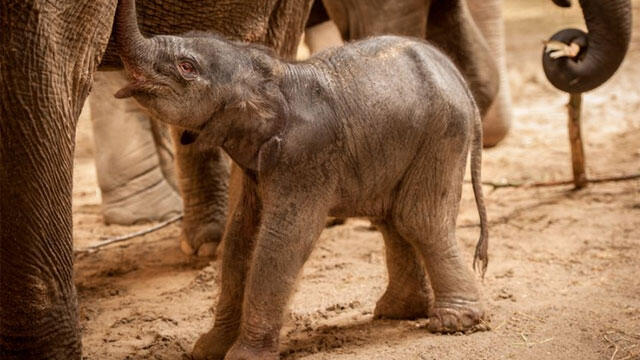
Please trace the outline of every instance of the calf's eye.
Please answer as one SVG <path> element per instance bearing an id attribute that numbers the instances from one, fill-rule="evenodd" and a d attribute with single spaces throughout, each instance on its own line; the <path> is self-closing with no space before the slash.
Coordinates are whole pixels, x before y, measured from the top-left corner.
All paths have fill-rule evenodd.
<path id="1" fill-rule="evenodd" d="M 182 61 L 178 63 L 178 67 L 180 71 L 181 74 L 186 77 L 191 78 L 195 77 L 197 75 L 197 71 L 195 67 L 191 62 L 186 61 Z"/>

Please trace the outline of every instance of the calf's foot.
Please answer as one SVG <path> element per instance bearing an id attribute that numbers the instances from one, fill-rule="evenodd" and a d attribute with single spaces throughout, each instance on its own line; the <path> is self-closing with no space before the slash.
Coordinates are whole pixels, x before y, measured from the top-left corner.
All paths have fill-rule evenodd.
<path id="1" fill-rule="evenodd" d="M 376 219 L 372 219 L 372 225 L 377 227 L 382 232 L 385 243 L 385 252 L 389 281 L 387 288 L 383 296 L 378 300 L 374 313 L 374 318 L 405 319 L 423 318 L 428 316 L 429 306 L 432 302 L 432 291 L 421 261 L 414 247 L 398 233 L 395 225 Z"/>
<path id="2" fill-rule="evenodd" d="M 444 333 L 467 332 L 484 331 L 489 329 L 487 325 L 484 321 L 484 309 L 479 301 L 457 300 L 437 301 L 433 308 L 429 313 L 429 318 L 428 331 L 435 333 Z"/>
<path id="3" fill-rule="evenodd" d="M 275 360 L 279 359 L 279 354 L 277 348 L 261 349 L 257 349 L 244 344 L 240 342 L 236 342 L 229 351 L 224 359 L 227 360 Z"/>

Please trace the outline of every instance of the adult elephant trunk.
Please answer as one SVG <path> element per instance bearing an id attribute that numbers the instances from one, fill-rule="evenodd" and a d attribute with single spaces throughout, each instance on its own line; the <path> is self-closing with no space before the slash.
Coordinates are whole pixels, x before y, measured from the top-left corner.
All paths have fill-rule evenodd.
<path id="1" fill-rule="evenodd" d="M 139 29 L 137 19 L 135 0 L 119 0 L 114 25 L 115 40 L 117 45 L 118 51 L 123 63 L 134 79 L 142 80 L 146 69 L 153 63 L 154 46 L 152 41 L 144 37 Z"/>
<path id="2" fill-rule="evenodd" d="M 588 31 L 587 33 L 574 29 L 565 29 L 555 34 L 551 39 L 569 44 L 574 43 L 580 46 L 581 50 L 577 56 L 572 58 L 568 57 L 553 59 L 546 51 L 543 55 L 543 68 L 548 79 L 555 87 L 566 92 L 575 93 L 585 92 L 594 89 L 610 78 L 619 67 L 627 51 L 631 34 L 631 7 L 630 0 L 610 0 L 606 1 L 594 0 L 579 0 L 581 5 Z M 569 2 L 565 0 L 553 0 L 557 5 L 568 6 Z"/>

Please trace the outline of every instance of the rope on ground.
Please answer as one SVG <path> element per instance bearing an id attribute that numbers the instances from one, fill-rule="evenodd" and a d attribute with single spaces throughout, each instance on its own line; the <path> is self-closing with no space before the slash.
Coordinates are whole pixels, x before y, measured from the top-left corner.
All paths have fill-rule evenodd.
<path id="1" fill-rule="evenodd" d="M 91 253 L 109 245 L 125 241 L 154 232 L 182 219 L 184 215 L 180 214 L 172 218 L 146 229 L 131 233 L 107 239 L 101 243 L 73 251 L 75 254 L 86 253 Z M 574 180 L 561 180 L 563 181 L 523 183 L 497 182 L 492 182 L 488 181 L 482 182 L 483 185 L 492 186 L 494 190 L 502 188 L 526 188 L 547 187 L 569 185 L 573 184 Z M 587 179 L 587 183 L 598 183 L 624 181 L 640 179 L 640 174 L 631 174 L 622 176 Z M 478 224 L 467 224 L 460 227 L 474 227 Z"/>
<path id="2" fill-rule="evenodd" d="M 548 187 L 570 185 L 574 183 L 574 180 L 559 180 L 561 181 L 543 182 L 522 183 L 500 182 L 483 181 L 482 184 L 488 186 L 492 186 L 494 190 L 502 188 L 527 188 Z M 611 182 L 626 181 L 640 179 L 640 173 L 620 176 L 587 179 L 586 183 L 600 183 Z M 465 181 L 466 183 L 470 183 L 469 181 Z"/>
<path id="3" fill-rule="evenodd" d="M 161 229 L 169 225 L 182 219 L 184 214 L 181 214 L 176 216 L 151 227 L 135 232 L 111 238 L 109 238 L 98 244 L 86 247 L 87 248 L 79 249 L 74 251 L 75 254 L 84 253 L 91 253 L 96 251 L 99 249 L 112 244 L 122 242 L 128 240 L 151 233 Z"/>

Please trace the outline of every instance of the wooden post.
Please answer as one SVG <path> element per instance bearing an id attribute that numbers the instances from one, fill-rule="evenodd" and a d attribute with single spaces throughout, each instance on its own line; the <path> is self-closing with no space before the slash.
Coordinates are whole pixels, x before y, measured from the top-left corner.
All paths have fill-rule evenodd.
<path id="1" fill-rule="evenodd" d="M 581 122 L 580 124 L 581 113 L 582 93 L 570 93 L 570 97 L 568 105 L 568 113 L 569 117 L 568 122 L 568 130 L 570 142 L 573 172 L 573 180 L 575 189 L 581 189 L 587 185 L 587 179 L 585 171 L 585 163 L 584 148 L 581 133 Z"/>

